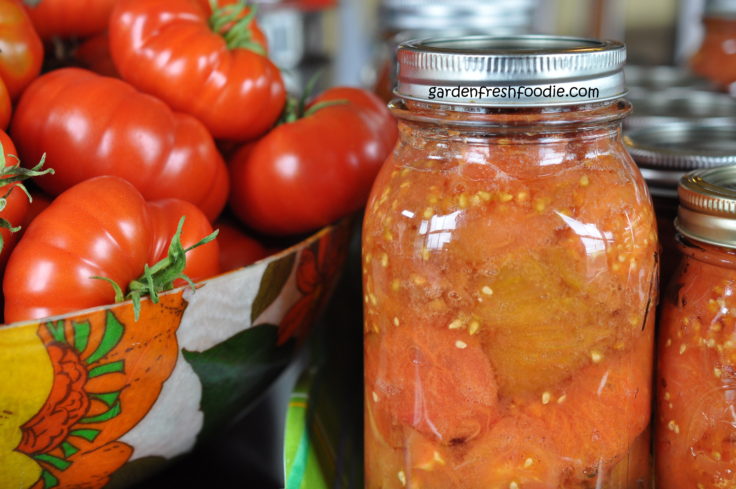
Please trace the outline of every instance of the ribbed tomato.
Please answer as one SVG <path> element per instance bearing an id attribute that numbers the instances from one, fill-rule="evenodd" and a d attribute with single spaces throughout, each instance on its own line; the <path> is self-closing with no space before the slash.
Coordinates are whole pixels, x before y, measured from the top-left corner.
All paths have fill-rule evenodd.
<path id="1" fill-rule="evenodd" d="M 110 15 L 116 0 L 23 0 L 29 15 L 39 35 L 45 39 L 50 39 L 54 37 L 85 37 L 100 33 L 107 29 Z"/>
<path id="2" fill-rule="evenodd" d="M 86 40 L 76 47 L 73 53 L 73 59 L 79 66 L 90 70 L 101 75 L 120 78 L 115 68 L 110 55 L 109 48 L 109 38 L 107 32 L 86 39 Z"/>
<path id="3" fill-rule="evenodd" d="M 24 223 L 25 217 L 29 210 L 30 204 L 28 199 L 24 192 L 18 188 L 14 188 L 7 196 L 5 206 L 0 212 L 0 219 L 4 219 L 12 226 L 18 226 Z M 4 267 L 10 252 L 15 245 L 17 238 L 16 233 L 11 232 L 10 228 L 0 226 L 0 235 L 2 238 L 2 249 L 0 249 L 0 271 Z M 5 132 L 0 130 L 0 142 L 4 155 L 6 167 L 17 166 L 19 162 L 16 155 L 16 151 L 12 141 Z M 6 194 L 15 184 L 5 184 L 0 187 L 0 196 Z M 2 179 L 0 179 L 0 184 L 2 184 Z"/>
<path id="4" fill-rule="evenodd" d="M 80 182 L 98 175 L 116 175 L 129 181 L 149 200 L 179 198 L 194 203 L 212 220 L 218 215 L 224 206 L 228 190 L 228 177 L 225 165 L 205 127 L 192 116 L 173 112 L 162 102 L 154 97 L 139 92 L 122 80 L 105 77 L 77 68 L 65 68 L 50 72 L 36 79 L 26 90 L 18 103 L 12 123 L 12 135 L 24 162 L 37 162 L 45 151 L 49 165 L 57 173 L 37 179 L 38 183 L 45 191 L 55 195 Z"/>
<path id="5" fill-rule="evenodd" d="M 113 11 L 110 27 L 110 51 L 116 67 L 121 76 L 142 91 L 156 95 L 175 109 L 194 115 L 204 123 L 215 138 L 242 141 L 249 140 L 266 132 L 281 114 L 285 101 L 285 90 L 279 70 L 265 55 L 264 40 L 250 14 L 233 23 L 226 15 L 234 5 L 226 5 L 212 13 L 202 7 L 202 0 L 120 0 Z"/>
<path id="6" fill-rule="evenodd" d="M 181 238 L 182 245 L 185 249 L 213 232 L 208 219 L 196 206 L 176 198 L 148 203 L 132 185 L 117 176 L 102 176 L 82 182 L 60 195 L 34 219 L 10 256 L 3 283 L 5 298 L 5 321 L 11 322 L 45 317 L 115 302 L 115 291 L 110 282 L 92 277 L 106 277 L 124 288 L 142 275 L 146 264 L 152 265 L 164 258 L 181 217 L 185 217 Z M 197 281 L 219 273 L 218 246 L 215 240 L 186 253 L 186 266 L 182 272 Z"/>

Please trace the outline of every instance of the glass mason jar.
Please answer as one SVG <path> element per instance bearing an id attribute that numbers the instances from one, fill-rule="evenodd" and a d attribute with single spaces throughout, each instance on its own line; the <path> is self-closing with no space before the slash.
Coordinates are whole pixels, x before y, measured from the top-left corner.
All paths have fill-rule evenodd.
<path id="1" fill-rule="evenodd" d="M 713 82 L 724 91 L 731 91 L 731 85 L 736 79 L 736 4 L 731 0 L 707 0 L 703 17 L 704 31 L 704 37 L 699 48 L 691 58 L 690 65 L 693 71 Z"/>
<path id="2" fill-rule="evenodd" d="M 379 174 L 368 203 L 363 229 L 365 440 L 366 489 L 609 488 L 650 487 L 649 437 L 654 307 L 657 301 L 657 238 L 653 211 L 644 181 L 621 141 L 621 121 L 631 108 L 622 98 L 625 49 L 621 43 L 542 36 L 499 38 L 482 37 L 413 41 L 399 47 L 398 95 L 392 107 L 399 121 L 400 141 Z M 513 88 L 521 98 L 508 99 Z M 570 97 L 570 91 L 589 96 Z"/>
<path id="3" fill-rule="evenodd" d="M 688 171 L 736 164 L 736 119 L 709 118 L 704 115 L 700 121 L 679 120 L 662 118 L 657 126 L 644 127 L 627 131 L 624 140 L 628 150 L 639 167 L 648 185 L 652 197 L 658 225 L 659 239 L 662 248 L 661 257 L 661 283 L 668 283 L 674 272 L 679 261 L 679 255 L 674 222 L 677 215 L 678 203 L 677 192 L 679 181 Z"/>
<path id="4" fill-rule="evenodd" d="M 375 77 L 373 88 L 374 92 L 387 102 L 394 98 L 393 91 L 396 81 L 396 50 L 400 43 L 414 39 L 437 37 L 454 37 L 478 34 L 493 35 L 515 35 L 531 33 L 534 14 L 538 0 L 382 0 L 379 7 L 379 40 L 373 62 Z"/>
<path id="5" fill-rule="evenodd" d="M 663 297 L 658 341 L 657 418 L 655 444 L 657 482 L 666 489 L 692 488 L 712 489 L 734 487 L 736 483 L 736 332 L 736 189 L 736 166 L 694 171 L 683 178 L 679 188 L 680 205 L 676 224 L 682 260 Z"/>

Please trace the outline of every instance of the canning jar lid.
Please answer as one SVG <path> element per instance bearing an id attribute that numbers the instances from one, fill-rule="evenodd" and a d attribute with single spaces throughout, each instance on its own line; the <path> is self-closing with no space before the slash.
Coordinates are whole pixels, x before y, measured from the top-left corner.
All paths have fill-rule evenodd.
<path id="1" fill-rule="evenodd" d="M 439 31 L 450 28 L 465 28 L 471 30 L 497 31 L 501 29 L 508 33 L 528 32 L 531 28 L 534 10 L 538 0 L 516 0 L 512 2 L 505 0 L 383 0 L 379 8 L 380 24 L 383 30 L 398 32 L 408 30 L 430 30 Z"/>
<path id="2" fill-rule="evenodd" d="M 682 234 L 690 238 L 707 243 L 736 249 L 736 166 L 730 165 L 722 167 L 696 170 L 683 176 L 679 183 L 678 192 L 680 203 L 678 209 L 678 216 L 675 221 L 675 228 Z"/>
<path id="3" fill-rule="evenodd" d="M 581 38 L 540 35 L 517 36 L 473 36 L 436 38 L 409 41 L 401 44 L 397 52 L 398 72 L 396 94 L 403 99 L 462 106 L 517 107 L 521 106 L 532 107 L 555 105 L 573 105 L 611 100 L 621 97 L 626 94 L 623 69 L 626 56 L 625 46 L 621 42 Z"/>
<path id="4" fill-rule="evenodd" d="M 629 152 L 639 167 L 653 194 L 675 198 L 677 194 L 678 183 L 685 173 L 691 170 L 713 168 L 736 164 L 736 125 L 732 122 L 691 122 L 681 121 L 629 130 L 624 137 L 624 142 Z"/>

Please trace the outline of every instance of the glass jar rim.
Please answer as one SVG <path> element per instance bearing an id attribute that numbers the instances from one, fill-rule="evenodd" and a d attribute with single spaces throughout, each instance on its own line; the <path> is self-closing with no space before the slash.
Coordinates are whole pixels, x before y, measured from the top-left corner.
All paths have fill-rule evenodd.
<path id="1" fill-rule="evenodd" d="M 484 129 L 493 128 L 511 130 L 522 132 L 528 131 L 531 126 L 537 128 L 544 126 L 556 131 L 577 127 L 587 124 L 594 125 L 602 125 L 621 122 L 632 110 L 631 104 L 623 98 L 600 102 L 575 105 L 540 107 L 471 107 L 413 101 L 396 98 L 389 102 L 388 106 L 393 115 L 403 121 L 460 128 L 475 128 Z"/>
<path id="2" fill-rule="evenodd" d="M 736 269 L 736 249 L 726 246 L 701 241 L 687 236 L 681 233 L 677 232 L 675 236 L 675 240 L 677 247 L 682 254 L 690 258 L 709 264 L 727 268 Z"/>

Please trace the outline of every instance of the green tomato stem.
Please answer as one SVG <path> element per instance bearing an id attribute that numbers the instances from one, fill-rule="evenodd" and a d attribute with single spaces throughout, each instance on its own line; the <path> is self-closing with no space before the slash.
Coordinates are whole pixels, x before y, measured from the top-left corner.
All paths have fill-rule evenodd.
<path id="1" fill-rule="evenodd" d="M 225 39 L 228 50 L 240 49 L 244 49 L 252 51 L 262 56 L 266 56 L 267 54 L 263 46 L 252 39 L 252 34 L 250 28 L 250 24 L 254 21 L 257 9 L 255 5 L 251 6 L 244 2 L 242 3 L 231 4 L 220 7 L 217 0 L 209 0 L 212 13 L 209 20 L 209 24 L 212 31 L 220 35 Z M 243 14 L 246 8 L 249 10 L 244 16 Z"/>
<path id="2" fill-rule="evenodd" d="M 111 284 L 116 292 L 115 303 L 127 300 L 132 300 L 134 307 L 134 315 L 136 322 L 140 315 L 140 304 L 143 297 L 148 296 L 153 303 L 159 303 L 159 293 L 172 289 L 176 279 L 184 279 L 194 290 L 195 284 L 183 271 L 186 265 L 186 253 L 215 239 L 220 230 L 216 230 L 193 245 L 185 249 L 181 242 L 181 232 L 186 218 L 182 216 L 178 223 L 177 229 L 172 239 L 166 256 L 151 266 L 145 263 L 143 274 L 128 285 L 127 294 L 123 295 L 120 285 L 108 278 L 95 276 L 90 278 L 105 280 Z"/>
<path id="3" fill-rule="evenodd" d="M 349 101 L 344 99 L 339 99 L 337 100 L 333 100 L 323 101 L 316 104 L 311 107 L 304 113 L 304 117 L 308 117 L 323 109 L 328 107 L 340 105 L 344 105 L 349 103 Z"/>
<path id="4" fill-rule="evenodd" d="M 32 202 L 32 197 L 25 186 L 21 182 L 31 178 L 47 174 L 53 174 L 54 170 L 50 168 L 41 170 L 45 162 L 46 156 L 44 152 L 38 164 L 31 168 L 25 168 L 19 165 L 19 164 L 8 166 L 3 146 L 0 143 L 0 185 L 8 187 L 6 191 L 0 198 L 0 211 L 4 210 L 7 205 L 7 201 L 13 190 L 18 189 L 24 193 L 30 202 Z M 20 230 L 22 226 L 13 226 L 6 218 L 0 218 L 0 228 L 8 229 L 11 232 L 16 232 Z M 4 239 L 0 234 L 0 253 L 4 246 Z M 19 162 L 18 158 L 14 155 L 9 155 L 15 158 Z"/>
<path id="5" fill-rule="evenodd" d="M 308 117 L 320 110 L 327 107 L 338 105 L 348 104 L 350 102 L 344 99 L 325 101 L 320 102 L 307 109 L 307 100 L 311 97 L 317 83 L 323 72 L 321 69 L 309 79 L 305 86 L 305 90 L 299 98 L 292 96 L 288 96 L 283 112 L 276 125 L 277 126 L 282 124 L 294 122 L 302 118 Z"/>

